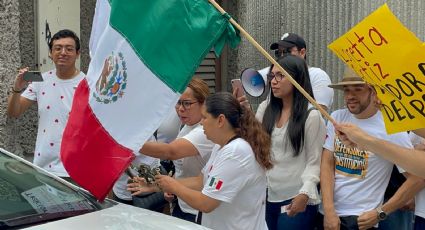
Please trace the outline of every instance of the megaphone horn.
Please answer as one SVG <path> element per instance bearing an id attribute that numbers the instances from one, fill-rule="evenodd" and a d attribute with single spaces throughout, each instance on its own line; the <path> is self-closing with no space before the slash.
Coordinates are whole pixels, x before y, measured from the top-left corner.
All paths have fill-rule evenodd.
<path id="1" fill-rule="evenodd" d="M 258 71 L 257 71 L 251 68 L 248 68 L 242 71 L 241 76 L 241 82 L 244 89 L 250 96 L 256 97 L 260 97 L 265 91 L 268 83 L 267 80 L 267 74 L 269 71 L 270 67 L 267 67 Z"/>

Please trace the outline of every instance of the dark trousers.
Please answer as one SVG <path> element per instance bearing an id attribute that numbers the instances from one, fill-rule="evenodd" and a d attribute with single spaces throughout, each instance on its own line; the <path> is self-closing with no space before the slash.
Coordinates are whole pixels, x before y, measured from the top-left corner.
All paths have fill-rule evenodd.
<path id="1" fill-rule="evenodd" d="M 412 211 L 404 211 L 399 209 L 389 214 L 387 218 L 384 220 L 379 222 L 378 230 L 413 230 L 414 212 Z"/>
<path id="2" fill-rule="evenodd" d="M 419 216 L 415 216 L 414 227 L 415 230 L 424 230 L 425 228 L 425 219 Z"/>
<path id="3" fill-rule="evenodd" d="M 113 193 L 113 195 L 112 199 L 118 202 L 130 205 L 133 205 L 133 200 L 125 200 L 118 197 L 117 197 L 115 193 Z"/>
<path id="4" fill-rule="evenodd" d="M 341 226 L 340 229 L 343 230 L 357 230 L 359 229 L 358 224 L 358 216 L 343 216 L 345 217 L 340 217 L 341 224 L 339 225 Z"/>
<path id="5" fill-rule="evenodd" d="M 153 192 L 155 193 L 150 193 L 142 194 L 135 196 L 133 196 L 133 205 L 137 207 L 143 208 L 162 213 L 164 209 L 165 206 L 168 205 L 168 200 L 167 202 L 164 198 L 164 194 L 161 192 Z"/>
<path id="6" fill-rule="evenodd" d="M 347 216 L 339 217 L 340 219 L 341 224 L 340 225 L 340 230 L 358 230 L 358 224 L 357 219 L 358 221 L 358 216 L 354 216 L 354 215 L 352 216 Z M 323 220 L 324 216 L 321 214 L 318 215 L 317 224 L 317 230 L 322 230 L 324 229 L 323 224 Z M 375 228 L 369 228 L 372 229 L 377 229 Z"/>
<path id="7" fill-rule="evenodd" d="M 172 216 L 177 217 L 177 218 L 186 220 L 191 222 L 196 223 L 196 215 L 194 215 L 190 213 L 186 213 L 182 211 L 178 203 L 178 201 L 173 209 Z"/>
<path id="8" fill-rule="evenodd" d="M 290 204 L 292 200 L 288 200 L 281 202 L 266 202 L 266 222 L 269 230 L 275 230 L 279 229 L 292 230 L 290 229 L 299 230 L 297 229 L 309 230 L 309 229 L 313 230 L 315 226 L 315 220 L 318 210 L 318 205 L 307 205 L 306 209 L 305 211 L 294 216 L 290 217 L 285 213 L 281 213 L 281 207 Z"/>

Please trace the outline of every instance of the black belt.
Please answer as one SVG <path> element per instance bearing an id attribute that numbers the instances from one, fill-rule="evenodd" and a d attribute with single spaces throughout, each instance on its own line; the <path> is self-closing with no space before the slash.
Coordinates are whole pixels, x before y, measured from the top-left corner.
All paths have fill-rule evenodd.
<path id="1" fill-rule="evenodd" d="M 201 225 L 202 219 L 202 212 L 199 211 L 196 219 L 196 223 L 200 225 Z"/>

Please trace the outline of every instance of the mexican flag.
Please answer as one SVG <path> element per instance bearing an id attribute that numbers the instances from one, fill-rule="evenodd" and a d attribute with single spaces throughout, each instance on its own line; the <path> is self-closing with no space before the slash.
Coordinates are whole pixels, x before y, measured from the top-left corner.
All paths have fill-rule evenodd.
<path id="1" fill-rule="evenodd" d="M 86 79 L 82 81 L 76 90 L 68 122 L 63 135 L 61 150 L 61 158 L 66 169 L 73 180 L 96 196 L 99 200 L 103 200 L 118 178 L 127 167 L 146 140 L 150 137 L 174 106 L 206 54 L 214 47 L 215 53 L 220 53 L 225 43 L 229 42 L 234 47 L 239 43 L 240 38 L 225 16 L 220 14 L 207 0 L 97 0 L 90 45 L 91 60 Z"/>
<path id="2" fill-rule="evenodd" d="M 211 177 L 210 181 L 208 185 L 210 187 L 215 188 L 213 189 L 220 190 L 222 188 L 223 182 L 222 180 L 216 177 Z"/>

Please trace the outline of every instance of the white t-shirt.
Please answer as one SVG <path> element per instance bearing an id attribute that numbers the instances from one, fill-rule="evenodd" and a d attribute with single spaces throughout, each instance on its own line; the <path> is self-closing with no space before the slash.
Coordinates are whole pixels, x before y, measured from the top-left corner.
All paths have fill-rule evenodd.
<path id="1" fill-rule="evenodd" d="M 127 191 L 127 183 L 130 178 L 126 173 L 123 173 L 113 186 L 113 191 L 115 195 L 119 198 L 123 200 L 128 200 L 128 201 L 132 200 L 132 196 L 130 191 Z M 136 157 L 132 162 L 133 166 L 138 166 L 143 163 L 144 164 L 148 165 L 152 168 L 159 167 L 160 165 L 160 160 L 157 158 L 155 158 L 141 154 L 137 152 L 134 153 Z"/>
<path id="2" fill-rule="evenodd" d="M 417 145 L 423 142 L 424 140 L 425 139 L 417 135 L 413 132 L 410 132 L 409 135 L 409 137 L 411 141 L 413 146 Z"/>
<path id="3" fill-rule="evenodd" d="M 275 126 L 271 136 L 271 153 L 274 165 L 273 168 L 267 171 L 268 202 L 281 202 L 292 198 L 301 193 L 309 196 L 309 204 L 320 204 L 320 197 L 318 193 L 317 186 L 320 176 L 320 167 L 322 148 L 325 139 L 326 131 L 325 123 L 318 110 L 311 110 L 305 124 L 305 134 L 304 145 L 301 151 L 297 157 L 293 156 L 294 152 L 286 136 L 288 124 L 287 122 L 283 127 L 279 128 Z M 263 101 L 257 110 L 256 117 L 261 123 L 263 118 L 265 110 L 267 106 L 267 101 Z"/>
<path id="4" fill-rule="evenodd" d="M 60 159 L 60 149 L 63 132 L 67 122 L 71 108 L 75 90 L 80 81 L 84 78 L 85 74 L 81 71 L 78 76 L 68 80 L 59 79 L 56 74 L 56 70 L 52 70 L 42 74 L 44 82 L 34 82 L 30 84 L 21 96 L 33 101 L 37 101 L 39 118 L 38 125 L 38 129 L 35 149 L 34 154 L 34 164 L 60 177 L 69 177 Z"/>
<path id="5" fill-rule="evenodd" d="M 200 155 L 189 157 L 187 157 L 173 161 L 176 170 L 175 175 L 176 179 L 180 178 L 195 177 L 200 175 L 202 169 L 209 160 L 214 143 L 207 139 L 204 133 L 202 125 L 199 123 L 191 126 L 185 125 L 180 131 L 177 138 L 183 138 L 190 142 L 198 151 Z M 182 200 L 178 198 L 179 205 L 182 211 L 186 213 L 190 213 L 194 215 L 198 214 L 198 210 L 194 209 L 187 204 Z"/>
<path id="6" fill-rule="evenodd" d="M 179 132 L 181 124 L 181 122 L 177 114 L 175 109 L 173 108 L 170 112 L 167 117 L 161 124 L 157 130 L 157 141 L 160 142 L 165 143 L 169 143 L 173 141 L 177 136 Z"/>
<path id="7" fill-rule="evenodd" d="M 425 218 L 425 189 L 422 189 L 421 191 L 416 194 L 415 201 L 415 215 L 420 217 Z M 421 142 L 425 140 L 421 137 L 410 131 L 409 136 L 414 146 L 421 143 Z M 422 153 L 425 154 L 425 151 Z"/>
<path id="8" fill-rule="evenodd" d="M 238 138 L 221 148 L 218 144 L 214 148 L 210 159 L 202 171 L 204 186 L 202 192 L 205 195 L 214 199 L 221 201 L 218 207 L 209 213 L 203 213 L 202 220 L 202 225 L 214 229 L 225 229 L 262 230 L 267 229 L 265 218 L 266 178 L 265 171 L 256 161 L 252 148 L 245 140 Z"/>
<path id="9" fill-rule="evenodd" d="M 327 110 L 331 109 L 332 104 L 333 102 L 334 92 L 335 91 L 331 88 L 327 86 L 331 84 L 331 82 L 330 78 L 326 72 L 319 68 L 315 67 L 309 67 L 308 69 L 314 97 L 318 104 L 324 105 L 329 109 Z"/>
<path id="10" fill-rule="evenodd" d="M 393 166 L 392 163 L 368 151 L 362 151 L 356 148 L 349 148 L 344 145 L 337 139 L 335 139 L 335 131 L 331 122 L 328 122 L 327 138 L 323 147 L 334 153 L 335 167 L 334 200 L 335 210 L 338 216 L 357 215 L 376 208 L 383 202 L 384 194 L 388 184 Z M 361 128 L 370 135 L 408 148 L 412 147 L 411 143 L 406 132 L 394 134 L 390 135 L 386 133 L 385 127 L 381 112 L 378 111 L 375 115 L 367 119 L 358 119 L 346 109 L 334 111 L 331 115 L 336 122 L 351 123 Z"/>
<path id="11" fill-rule="evenodd" d="M 157 134 L 156 141 L 164 143 L 168 143 L 174 140 L 177 136 L 179 131 L 180 125 L 180 121 L 177 114 L 174 109 L 173 109 L 161 124 L 157 130 Z M 113 191 L 116 196 L 121 199 L 126 200 L 132 200 L 131 192 L 127 191 L 127 183 L 129 176 L 125 173 L 123 173 L 113 187 Z M 135 153 L 136 157 L 132 162 L 133 165 L 137 166 L 143 163 L 151 166 L 152 167 L 160 167 L 160 161 L 158 158 L 154 158 L 138 153 Z M 151 137 L 148 141 L 155 141 L 155 137 Z"/>
<path id="12" fill-rule="evenodd" d="M 421 191 L 416 194 L 415 201 L 415 215 L 420 217 L 425 218 L 425 189 L 422 189 Z M 425 152 L 424 153 L 425 155 Z"/>

